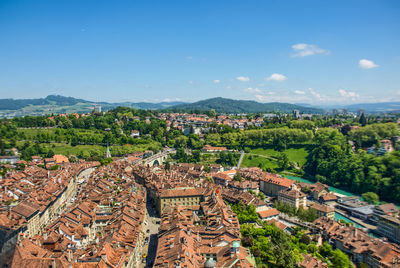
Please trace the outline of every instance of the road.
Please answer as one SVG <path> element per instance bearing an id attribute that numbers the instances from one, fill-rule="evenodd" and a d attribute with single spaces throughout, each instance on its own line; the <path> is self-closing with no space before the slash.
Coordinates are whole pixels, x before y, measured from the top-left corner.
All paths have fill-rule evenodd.
<path id="1" fill-rule="evenodd" d="M 158 234 L 160 218 L 157 212 L 153 202 L 147 194 L 145 222 L 147 222 L 146 229 L 147 227 L 146 233 L 146 239 L 150 240 L 147 244 L 145 241 L 141 255 L 146 254 L 147 258 L 145 263 L 142 261 L 139 266 L 140 268 L 151 267 L 154 262 L 156 256 L 156 252 L 158 243 Z"/>
<path id="2" fill-rule="evenodd" d="M 239 169 L 243 160 L 243 158 L 245 153 L 242 149 L 241 153 L 238 163 L 237 168 Z"/>

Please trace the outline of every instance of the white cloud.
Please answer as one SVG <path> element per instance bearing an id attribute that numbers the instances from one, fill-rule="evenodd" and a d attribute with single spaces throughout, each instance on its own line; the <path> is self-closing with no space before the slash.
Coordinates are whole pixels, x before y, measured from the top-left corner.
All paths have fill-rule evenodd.
<path id="1" fill-rule="evenodd" d="M 171 102 L 178 101 L 182 101 L 182 99 L 180 98 L 166 98 L 161 101 L 163 102 Z"/>
<path id="2" fill-rule="evenodd" d="M 188 81 L 189 84 L 193 84 L 193 81 L 191 80 Z"/>
<path id="3" fill-rule="evenodd" d="M 351 91 L 347 91 L 343 89 L 339 89 L 339 94 L 343 97 L 347 99 L 356 100 L 360 97 L 359 94 L 356 93 Z"/>
<path id="4" fill-rule="evenodd" d="M 378 67 L 380 65 L 375 64 L 373 61 L 365 59 L 361 59 L 359 62 L 359 64 L 360 68 L 365 69 L 369 69 Z"/>
<path id="5" fill-rule="evenodd" d="M 244 89 L 245 92 L 256 93 L 261 93 L 261 90 L 257 88 L 253 88 L 249 87 L 250 88 Z"/>
<path id="6" fill-rule="evenodd" d="M 282 81 L 287 80 L 287 77 L 282 74 L 276 73 L 274 73 L 270 75 L 267 79 L 267 80 L 278 81 Z"/>
<path id="7" fill-rule="evenodd" d="M 187 56 L 186 59 L 188 60 L 192 60 L 194 58 L 191 56 Z"/>
<path id="8" fill-rule="evenodd" d="M 250 81 L 250 78 L 245 76 L 240 76 L 236 78 L 238 81 L 246 82 Z"/>
<path id="9" fill-rule="evenodd" d="M 374 96 L 365 95 L 361 95 L 354 91 L 350 91 L 343 89 L 339 89 L 328 94 L 323 94 L 311 88 L 308 89 L 303 91 L 301 90 L 289 90 L 269 91 L 263 90 L 260 92 L 253 92 L 253 99 L 262 102 L 276 102 L 299 103 L 307 103 L 315 105 L 322 104 L 338 104 L 365 103 L 375 102 L 390 101 L 398 101 L 400 97 L 400 91 L 399 91 L 397 97 L 393 91 L 393 98 L 381 98 Z"/>
<path id="10" fill-rule="evenodd" d="M 267 100 L 267 97 L 262 95 L 255 95 L 256 99 L 261 102 L 263 102 Z"/>
<path id="11" fill-rule="evenodd" d="M 309 88 L 309 90 L 312 96 L 317 99 L 320 100 L 322 100 L 323 99 L 320 94 L 315 91 L 311 88 Z"/>
<path id="12" fill-rule="evenodd" d="M 318 46 L 310 44 L 300 43 L 298 44 L 292 45 L 292 49 L 293 49 L 295 53 L 290 56 L 295 57 L 302 57 L 309 56 L 317 54 L 324 54 L 326 55 L 330 53 L 330 51 L 318 47 Z"/>
<path id="13" fill-rule="evenodd" d="M 213 80 L 214 83 L 220 83 L 220 80 Z"/>

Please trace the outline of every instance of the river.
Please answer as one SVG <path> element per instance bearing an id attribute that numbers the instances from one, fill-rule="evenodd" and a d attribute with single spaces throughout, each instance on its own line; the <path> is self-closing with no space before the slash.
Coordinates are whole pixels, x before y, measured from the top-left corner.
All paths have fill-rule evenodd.
<path id="1" fill-rule="evenodd" d="M 347 196 L 358 196 L 362 201 L 362 197 L 356 194 L 346 191 L 337 188 L 332 186 L 329 186 L 329 190 L 336 193 Z M 302 182 L 310 184 L 314 184 L 315 182 L 302 178 L 288 175 L 283 175 L 286 177 L 295 181 Z M 395 204 L 397 207 L 398 208 L 400 209 L 400 205 L 399 204 Z"/>
<path id="2" fill-rule="evenodd" d="M 339 189 L 332 186 L 329 186 L 329 190 L 332 192 L 333 192 L 347 196 L 356 196 L 358 195 Z M 310 184 L 314 184 L 315 182 L 302 178 L 288 175 L 283 175 L 286 177 L 295 181 L 302 182 Z"/>

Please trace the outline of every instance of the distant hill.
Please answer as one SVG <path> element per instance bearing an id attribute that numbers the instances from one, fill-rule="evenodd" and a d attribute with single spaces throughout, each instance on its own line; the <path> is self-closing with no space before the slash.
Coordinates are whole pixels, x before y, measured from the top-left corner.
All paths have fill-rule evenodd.
<path id="1" fill-rule="evenodd" d="M 0 117 L 7 117 L 31 115 L 41 115 L 55 113 L 53 114 L 66 113 L 74 113 L 72 112 L 84 113 L 92 111 L 95 104 L 101 105 L 103 110 L 108 110 L 120 106 L 130 107 L 132 108 L 149 110 L 164 109 L 174 105 L 184 104 L 184 102 L 162 102 L 158 103 L 140 102 L 120 102 L 122 103 L 95 102 L 76 98 L 57 95 L 50 95 L 45 98 L 33 99 L 0 99 Z"/>
<path id="2" fill-rule="evenodd" d="M 67 106 L 74 105 L 80 102 L 84 103 L 85 102 L 89 102 L 87 101 L 70 97 L 66 97 L 57 95 L 50 95 L 45 98 L 35 99 L 0 99 L 0 110 L 17 110 L 25 107 L 31 105 L 52 105 Z"/>
<path id="3" fill-rule="evenodd" d="M 298 105 L 286 103 L 273 102 L 271 103 L 260 103 L 255 101 L 243 100 L 236 100 L 218 97 L 195 102 L 196 103 L 183 104 L 172 106 L 166 109 L 168 111 L 193 111 L 197 110 L 202 111 L 208 111 L 212 109 L 219 113 L 226 113 L 230 114 L 247 113 L 274 112 L 278 112 L 289 113 L 296 109 L 302 113 L 323 114 L 325 110 L 311 107 L 306 107 Z"/>
<path id="4" fill-rule="evenodd" d="M 44 98 L 32 99 L 0 99 L 0 117 L 8 117 L 30 115 L 37 115 L 67 113 L 74 113 L 72 112 L 84 113 L 92 111 L 95 104 L 101 105 L 103 110 L 108 110 L 120 106 L 149 110 L 156 110 L 180 112 L 196 111 L 208 111 L 212 109 L 219 113 L 231 113 L 235 114 L 242 113 L 252 113 L 275 112 L 289 113 L 296 109 L 302 113 L 321 114 L 325 113 L 325 109 L 340 108 L 338 107 L 328 107 L 318 108 L 310 106 L 310 104 L 294 104 L 274 102 L 268 103 L 260 103 L 255 101 L 243 100 L 236 100 L 218 97 L 204 100 L 193 103 L 176 102 L 161 102 L 157 103 L 143 102 L 119 102 L 115 103 L 103 102 L 95 102 L 76 98 L 57 95 L 50 95 Z M 383 103 L 374 103 L 354 104 L 340 107 L 341 109 L 345 108 L 354 112 L 363 109 L 368 113 L 379 113 L 400 111 L 400 102 L 387 102 Z"/>
<path id="5" fill-rule="evenodd" d="M 400 102 L 382 102 L 380 103 L 368 103 L 354 104 L 346 106 L 346 108 L 350 111 L 356 112 L 357 111 L 362 109 L 370 113 L 392 112 L 396 111 L 399 112 L 400 110 Z"/>

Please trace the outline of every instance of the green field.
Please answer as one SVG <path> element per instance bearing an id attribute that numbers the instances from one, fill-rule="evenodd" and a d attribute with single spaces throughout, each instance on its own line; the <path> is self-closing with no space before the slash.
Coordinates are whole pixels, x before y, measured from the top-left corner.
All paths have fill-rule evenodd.
<path id="1" fill-rule="evenodd" d="M 41 148 L 46 148 L 46 150 L 52 150 L 56 154 L 61 154 L 66 156 L 73 155 L 77 155 L 82 157 L 87 158 L 91 156 L 95 156 L 99 157 L 103 156 L 106 151 L 106 147 L 99 145 L 83 145 L 71 146 L 70 144 L 62 143 L 40 143 Z M 120 156 L 131 153 L 136 152 L 142 152 L 148 150 L 161 150 L 161 144 L 154 142 L 153 143 L 133 145 L 110 146 L 110 149 L 112 156 Z M 18 140 L 17 146 L 23 144 L 24 142 Z"/>
<path id="2" fill-rule="evenodd" d="M 280 169 L 276 158 L 279 156 L 280 152 L 271 148 L 257 148 L 250 150 L 250 152 L 245 154 L 241 167 L 261 167 L 264 169 Z M 306 145 L 304 146 L 298 146 L 289 148 L 283 151 L 288 157 L 289 161 L 297 163 L 301 168 L 305 164 L 307 160 L 307 156 L 308 156 L 312 146 Z"/>
<path id="3" fill-rule="evenodd" d="M 32 128 L 19 128 L 17 133 L 24 133 L 26 139 L 30 140 L 34 140 L 36 139 L 38 134 L 47 134 L 51 136 L 57 135 L 56 134 L 57 130 L 62 133 L 63 129 L 55 128 L 42 128 L 38 129 Z M 95 130 L 89 129 L 74 129 L 76 130 L 78 134 L 83 135 L 89 134 L 93 135 L 100 134 L 104 134 L 105 132 L 100 130 L 94 129 Z"/>
<path id="4" fill-rule="evenodd" d="M 106 150 L 106 147 L 98 145 L 83 145 L 71 146 L 70 144 L 60 143 L 52 143 L 46 144 L 48 143 L 44 143 L 40 145 L 42 146 L 52 150 L 55 154 L 60 154 L 68 156 L 68 155 L 72 154 L 76 155 L 80 154 L 81 151 L 85 151 L 94 150 L 98 151 L 104 154 Z"/>
<path id="5" fill-rule="evenodd" d="M 305 147 L 295 148 L 290 148 L 286 150 L 282 151 L 288 156 L 289 160 L 290 161 L 295 162 L 299 164 L 299 166 L 303 166 L 306 162 L 307 161 L 306 159 L 309 154 L 309 147 L 303 146 Z M 275 157 L 279 156 L 280 152 L 273 149 L 271 149 L 258 148 L 250 151 L 251 154 L 260 155 L 272 158 L 277 158 Z"/>
<path id="6" fill-rule="evenodd" d="M 28 129 L 19 128 L 18 131 L 18 133 L 24 133 L 26 139 L 31 140 L 36 138 L 38 134 L 46 133 L 47 134 L 51 135 L 55 135 L 55 132 L 56 128 L 41 129 L 27 128 Z"/>
<path id="7" fill-rule="evenodd" d="M 268 158 L 260 156 L 245 154 L 241 167 L 261 167 L 264 169 L 270 168 L 271 169 L 276 169 L 279 167 L 276 161 L 268 159 Z"/>

